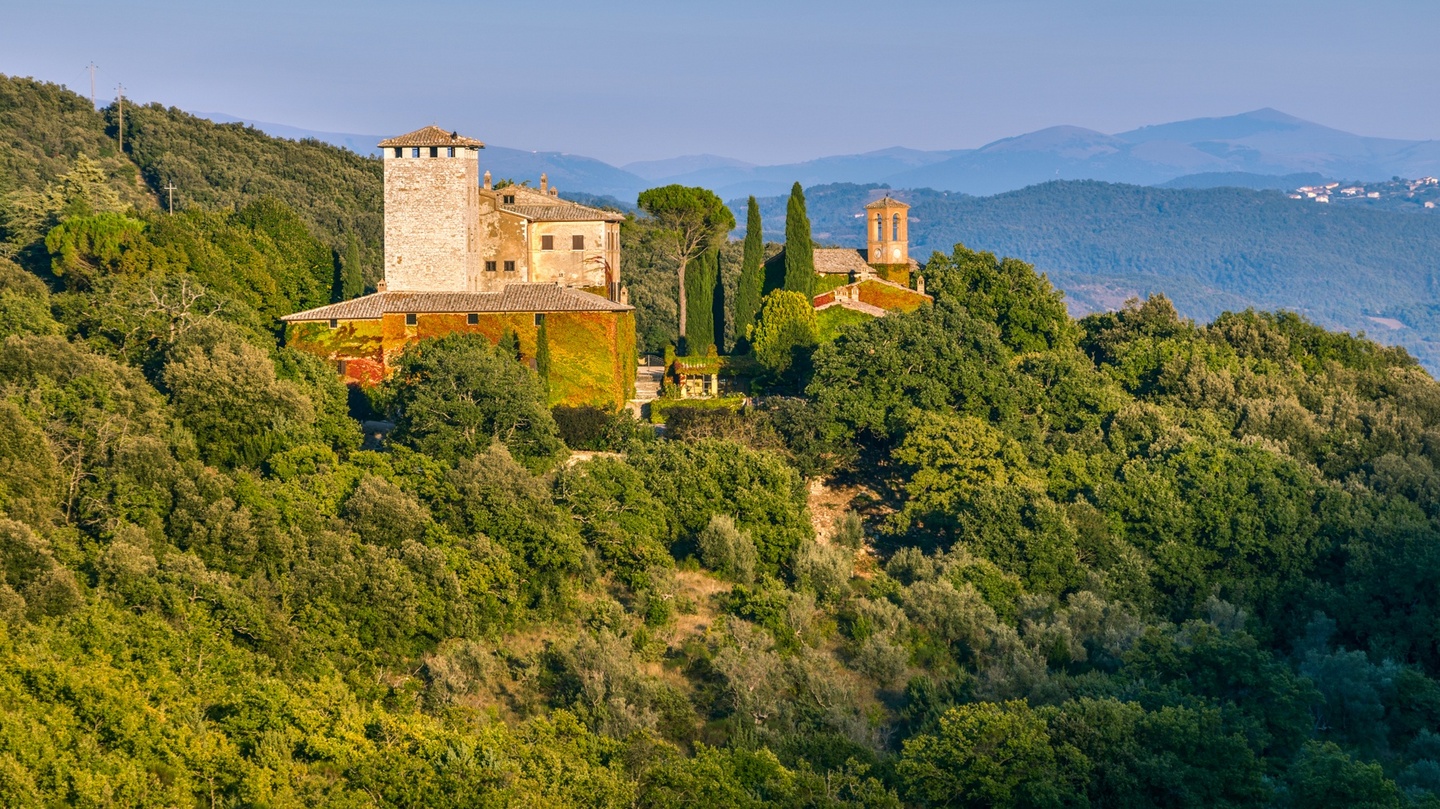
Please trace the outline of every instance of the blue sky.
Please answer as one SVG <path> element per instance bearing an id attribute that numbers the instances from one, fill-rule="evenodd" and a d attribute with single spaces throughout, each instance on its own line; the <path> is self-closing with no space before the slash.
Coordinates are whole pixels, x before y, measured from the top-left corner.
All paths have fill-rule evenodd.
<path id="1" fill-rule="evenodd" d="M 1230 114 L 1267 106 L 1360 134 L 1419 139 L 1440 138 L 1440 66 L 1431 41 L 1440 24 L 1440 4 L 1429 0 L 986 0 L 982 2 L 732 0 L 728 2 L 522 2 L 271 0 L 219 3 L 190 0 L 46 0 L 42 4 L 6 0 L 0 11 L 0 72 L 56 81 L 88 94 L 87 62 L 98 63 L 102 99 L 121 81 L 131 98 L 320 130 L 390 134 L 435 122 L 498 145 L 579 153 L 616 163 L 705 152 L 769 164 L 901 145 L 924 149 L 966 148 L 1051 125 L 1072 124 L 1110 132 L 1183 118 Z"/>

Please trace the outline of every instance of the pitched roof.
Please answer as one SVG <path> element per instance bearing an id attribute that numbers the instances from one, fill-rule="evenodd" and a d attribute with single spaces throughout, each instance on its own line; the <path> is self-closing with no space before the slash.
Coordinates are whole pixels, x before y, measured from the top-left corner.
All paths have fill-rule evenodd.
<path id="1" fill-rule="evenodd" d="M 909 205 L 891 197 L 885 196 L 870 203 L 865 206 L 866 209 L 878 209 L 886 207 L 908 209 Z"/>
<path id="2" fill-rule="evenodd" d="M 873 269 L 865 261 L 865 251 L 847 248 L 813 248 L 815 271 L 820 274 L 847 274 L 856 273 L 861 274 L 874 273 Z M 766 261 L 767 264 L 784 261 L 785 252 L 783 248 L 780 252 Z"/>
<path id="3" fill-rule="evenodd" d="M 561 287 L 555 284 L 529 283 L 508 284 L 501 292 L 379 292 L 357 298 L 281 317 L 284 322 L 366 319 L 376 319 L 391 313 L 496 313 L 505 312 L 628 311 L 634 308 L 581 290 Z"/>
<path id="4" fill-rule="evenodd" d="M 457 146 L 484 148 L 485 144 L 481 141 L 459 135 L 455 132 L 444 130 L 433 124 L 406 134 L 382 140 L 377 146 L 381 148 L 396 147 Z"/>
<path id="5" fill-rule="evenodd" d="M 599 209 L 571 202 L 527 186 L 514 185 L 495 190 L 498 199 L 502 201 L 505 195 L 515 196 L 515 203 L 497 205 L 501 209 L 531 221 L 624 221 L 623 214 Z"/>
<path id="6" fill-rule="evenodd" d="M 620 214 L 571 203 L 562 203 L 547 205 L 526 205 L 522 204 L 500 205 L 501 209 L 532 221 L 624 221 L 624 216 Z"/>

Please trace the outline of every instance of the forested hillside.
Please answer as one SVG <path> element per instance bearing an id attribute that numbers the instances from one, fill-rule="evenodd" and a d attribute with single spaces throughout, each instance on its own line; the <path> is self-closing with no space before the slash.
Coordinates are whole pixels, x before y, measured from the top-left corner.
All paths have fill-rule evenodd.
<path id="1" fill-rule="evenodd" d="M 1184 315 L 1205 320 L 1250 307 L 1294 310 L 1330 328 L 1365 332 L 1381 341 L 1405 346 L 1433 371 L 1440 369 L 1440 333 L 1435 312 L 1440 292 L 1440 217 L 1435 211 L 1407 212 L 1345 208 L 1291 200 L 1277 192 L 1230 188 L 1164 189 L 1091 182 L 1053 182 L 985 198 L 925 190 L 895 192 L 911 205 L 911 254 L 922 262 L 933 250 L 948 254 L 957 242 L 989 249 L 1033 263 L 1062 289 L 1075 313 L 1111 310 L 1130 297 L 1164 293 Z M 864 230 L 856 217 L 878 186 L 835 185 L 806 189 L 817 240 L 864 247 Z M 761 203 L 771 239 L 783 232 L 785 197 L 771 197 Z M 731 202 L 732 209 L 742 210 L 744 200 Z"/>
<path id="2" fill-rule="evenodd" d="M 31 176 L 7 176 L 0 302 L 0 806 L 1197 807 L 1440 806 L 1440 386 L 1403 351 L 1324 330 L 1295 315 L 1245 312 L 1192 323 L 1161 297 L 1076 321 L 1050 283 L 1021 261 L 958 249 L 931 258 L 925 277 L 935 305 L 842 328 L 831 342 L 795 354 L 791 395 L 744 412 L 672 409 L 663 439 L 622 416 L 543 407 L 542 380 L 510 350 L 461 335 L 419 343 L 378 390 L 348 397 L 330 366 L 276 343 L 275 314 L 328 298 L 334 271 L 332 237 L 282 199 L 233 200 L 166 214 L 127 192 L 132 179 L 86 134 L 39 149 L 52 164 Z M 635 285 L 659 305 L 666 273 L 637 248 Z M 362 433 L 360 417 L 381 413 L 395 424 L 388 436 Z"/>

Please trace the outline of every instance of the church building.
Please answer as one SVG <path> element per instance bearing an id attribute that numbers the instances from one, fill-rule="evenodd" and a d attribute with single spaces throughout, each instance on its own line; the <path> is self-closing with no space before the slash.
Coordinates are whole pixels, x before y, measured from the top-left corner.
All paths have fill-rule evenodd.
<path id="1" fill-rule="evenodd" d="M 541 336 L 549 342 L 551 404 L 592 405 L 619 410 L 633 394 L 636 367 L 634 311 L 620 282 L 619 224 L 624 216 L 562 200 L 543 174 L 538 189 L 520 185 L 494 185 L 488 172 L 480 175 L 479 158 L 482 142 L 432 126 L 382 141 L 384 177 L 384 277 L 373 294 L 285 316 L 287 344 L 331 360 L 345 381 L 372 386 L 388 375 L 398 354 L 417 340 L 458 332 L 480 334 L 497 343 L 510 331 L 518 336 L 523 358 L 533 362 Z"/>
<path id="2" fill-rule="evenodd" d="M 867 233 L 867 247 L 863 249 L 817 247 L 812 250 L 817 278 L 813 304 L 818 314 L 838 308 L 879 318 L 891 311 L 912 311 L 931 299 L 925 292 L 919 264 L 910 257 L 908 249 L 908 205 L 887 195 L 866 205 L 864 211 Z M 766 262 L 766 278 L 784 278 L 784 249 Z"/>

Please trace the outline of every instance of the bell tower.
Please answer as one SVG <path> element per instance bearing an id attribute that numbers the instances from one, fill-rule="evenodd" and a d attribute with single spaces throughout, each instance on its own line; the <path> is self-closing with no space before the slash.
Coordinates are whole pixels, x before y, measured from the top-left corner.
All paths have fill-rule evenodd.
<path id="1" fill-rule="evenodd" d="M 867 263 L 871 265 L 900 265 L 909 263 L 908 244 L 908 211 L 911 206 L 886 196 L 868 204 L 865 208 L 867 224 Z"/>

